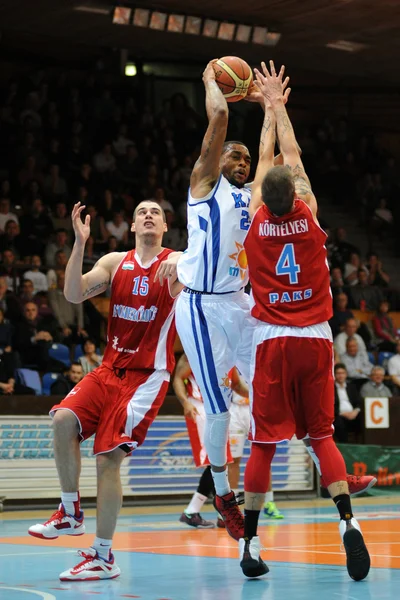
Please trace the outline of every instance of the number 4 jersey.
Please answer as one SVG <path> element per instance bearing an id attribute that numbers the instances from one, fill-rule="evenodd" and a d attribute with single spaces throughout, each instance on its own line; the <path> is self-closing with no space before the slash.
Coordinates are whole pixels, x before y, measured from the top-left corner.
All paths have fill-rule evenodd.
<path id="1" fill-rule="evenodd" d="M 135 250 L 129 251 L 121 262 L 112 280 L 107 334 L 108 340 L 104 356 L 103 363 L 112 368 L 166 370 L 171 373 L 175 364 L 173 349 L 176 334 L 174 314 L 175 300 L 170 293 L 168 281 L 161 286 L 158 280 L 154 281 L 155 274 L 159 265 L 172 251 L 164 248 L 147 267 L 143 266 Z"/>
<path id="2" fill-rule="evenodd" d="M 294 204 L 292 212 L 281 217 L 274 216 L 265 205 L 256 212 L 244 244 L 249 264 L 249 272 L 254 303 L 252 314 L 255 318 L 271 324 L 298 327 L 305 327 L 327 321 L 332 317 L 332 298 L 330 288 L 330 279 L 325 244 L 327 236 L 315 221 L 310 209 L 306 203 L 299 199 Z"/>

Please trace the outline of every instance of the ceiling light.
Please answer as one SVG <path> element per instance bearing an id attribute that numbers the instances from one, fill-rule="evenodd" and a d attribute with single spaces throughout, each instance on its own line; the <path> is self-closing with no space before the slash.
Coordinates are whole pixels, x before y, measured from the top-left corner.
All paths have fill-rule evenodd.
<path id="1" fill-rule="evenodd" d="M 157 30 L 165 30 L 166 25 L 167 21 L 167 15 L 168 14 L 157 11 L 153 11 L 151 15 L 149 27 L 152 29 Z"/>
<path id="2" fill-rule="evenodd" d="M 366 48 L 367 44 L 344 40 L 336 40 L 325 45 L 329 48 L 340 50 L 348 52 L 357 52 L 362 50 Z"/>
<path id="3" fill-rule="evenodd" d="M 167 29 L 169 31 L 174 32 L 181 33 L 183 32 L 184 24 L 184 16 L 182 15 L 174 14 L 170 14 L 168 18 Z"/>
<path id="4" fill-rule="evenodd" d="M 240 42 L 247 43 L 250 41 L 251 30 L 251 26 L 242 24 L 239 24 L 237 28 L 236 33 L 235 40 Z"/>
<path id="5" fill-rule="evenodd" d="M 73 10 L 81 12 L 85 12 L 95 14 L 109 15 L 110 13 L 110 9 L 107 9 L 98 7 L 94 7 L 82 5 L 78 5 L 73 8 Z"/>
<path id="6" fill-rule="evenodd" d="M 217 37 L 220 39 L 228 41 L 234 40 L 233 39 L 235 31 L 235 24 L 226 22 L 221 22 L 219 26 L 218 31 Z"/>
<path id="7" fill-rule="evenodd" d="M 136 76 L 137 72 L 137 68 L 135 64 L 136 63 L 127 63 L 125 66 L 125 75 L 131 77 Z"/>
<path id="8" fill-rule="evenodd" d="M 150 14 L 150 10 L 147 9 L 137 8 L 134 11 L 133 21 L 133 25 L 139 27 L 148 27 Z"/>
<path id="9" fill-rule="evenodd" d="M 195 35 L 200 35 L 202 20 L 201 18 L 192 16 L 188 16 L 186 19 L 185 26 L 185 33 Z"/>
<path id="10" fill-rule="evenodd" d="M 215 38 L 217 35 L 218 25 L 218 21 L 210 19 L 206 19 L 204 22 L 203 32 L 203 36 L 205 36 L 211 38 Z"/>
<path id="11" fill-rule="evenodd" d="M 122 7 L 118 6 L 114 9 L 113 18 L 113 24 L 124 25 L 129 25 L 131 16 L 132 12 L 131 8 Z"/>

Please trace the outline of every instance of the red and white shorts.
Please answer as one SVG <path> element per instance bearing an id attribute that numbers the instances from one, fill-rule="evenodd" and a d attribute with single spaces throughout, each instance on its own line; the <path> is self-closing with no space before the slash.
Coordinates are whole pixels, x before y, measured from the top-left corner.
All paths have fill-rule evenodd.
<path id="1" fill-rule="evenodd" d="M 83 378 L 81 382 L 75 386 L 60 404 L 54 406 L 49 413 L 52 417 L 57 410 L 68 410 L 76 416 L 79 424 L 81 441 L 86 440 L 95 434 L 94 455 L 110 452 L 120 446 L 125 444 L 132 450 L 141 445 L 145 438 L 149 427 L 156 417 L 168 390 L 170 375 L 167 371 L 163 370 L 150 371 L 146 370 L 126 370 L 123 374 L 119 369 L 114 370 L 104 365 L 102 365 Z"/>
<path id="2" fill-rule="evenodd" d="M 251 421 L 250 440 L 262 443 L 276 443 L 291 439 L 295 433 L 298 439 L 303 439 L 307 434 L 314 439 L 320 439 L 331 436 L 333 432 L 334 404 L 333 352 L 332 335 L 328 323 L 324 323 L 303 328 L 275 326 L 259 322 L 254 332 L 251 371 L 252 386 L 250 391 Z"/>
<path id="3" fill-rule="evenodd" d="M 186 417 L 186 421 L 194 462 L 196 467 L 206 467 L 210 464 L 204 444 L 204 431 L 206 419 L 206 414 L 203 402 L 192 397 L 187 398 L 197 409 L 198 413 L 195 421 Z M 227 443 L 227 462 L 229 463 L 233 462 L 229 442 Z"/>

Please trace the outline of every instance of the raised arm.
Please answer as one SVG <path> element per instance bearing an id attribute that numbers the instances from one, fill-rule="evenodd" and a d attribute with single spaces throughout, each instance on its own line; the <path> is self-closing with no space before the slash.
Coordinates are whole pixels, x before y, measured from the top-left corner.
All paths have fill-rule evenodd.
<path id="1" fill-rule="evenodd" d="M 202 199 L 212 190 L 220 174 L 220 159 L 224 142 L 226 137 L 228 122 L 228 109 L 227 102 L 217 84 L 215 79 L 214 60 L 208 64 L 203 74 L 203 78 L 206 94 L 206 110 L 209 123 L 203 141 L 200 156 L 196 163 L 192 172 L 190 183 L 192 197 L 196 199 Z"/>
<path id="2" fill-rule="evenodd" d="M 317 204 L 316 199 L 312 191 L 310 182 L 303 165 L 300 154 L 293 127 L 287 112 L 284 99 L 284 86 L 283 77 L 284 67 L 283 66 L 277 76 L 273 61 L 270 61 L 270 74 L 264 62 L 262 66 L 263 73 L 256 71 L 257 77 L 256 83 L 262 91 L 266 98 L 270 103 L 275 114 L 277 127 L 277 134 L 284 165 L 288 167 L 292 173 L 295 185 L 296 195 L 308 204 L 312 212 L 315 219 L 317 215 Z"/>
<path id="3" fill-rule="evenodd" d="M 111 277 L 113 270 L 122 258 L 122 254 L 117 252 L 108 254 L 101 258 L 94 266 L 90 272 L 82 276 L 82 267 L 85 245 L 90 233 L 90 217 L 88 214 L 82 223 L 81 214 L 85 207 L 78 202 L 74 207 L 72 213 L 72 219 L 75 236 L 75 240 L 71 255 L 66 268 L 65 279 L 64 294 L 67 300 L 76 304 L 80 303 L 105 291 L 110 283 Z"/>

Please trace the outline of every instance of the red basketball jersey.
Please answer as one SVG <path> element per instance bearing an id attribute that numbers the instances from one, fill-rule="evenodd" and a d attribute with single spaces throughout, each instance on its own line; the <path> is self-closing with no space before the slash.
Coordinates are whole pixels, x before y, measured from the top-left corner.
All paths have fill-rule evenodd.
<path id="1" fill-rule="evenodd" d="M 256 213 L 244 243 L 248 260 L 250 281 L 255 304 L 252 310 L 252 315 L 259 320 L 278 325 L 304 327 L 330 320 L 332 313 L 332 298 L 330 288 L 330 279 L 325 244 L 327 236 L 315 221 L 310 209 L 306 203 L 299 199 L 294 202 L 293 212 L 282 217 L 275 217 L 264 204 Z"/>
<path id="2" fill-rule="evenodd" d="M 110 367 L 133 369 L 165 369 L 171 373 L 175 363 L 173 347 L 176 334 L 174 314 L 175 299 L 171 297 L 168 282 L 161 286 L 158 280 L 154 281 L 155 274 L 159 265 L 173 250 L 165 249 L 147 267 L 143 267 L 135 250 L 129 251 L 119 266 L 112 281 L 108 325 L 108 341 L 102 363 Z"/>

